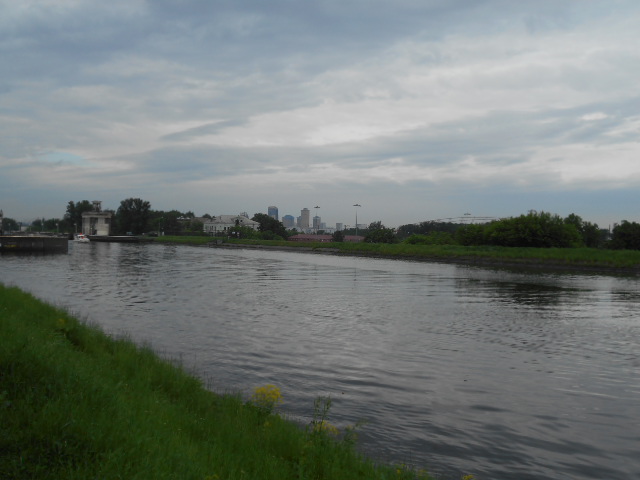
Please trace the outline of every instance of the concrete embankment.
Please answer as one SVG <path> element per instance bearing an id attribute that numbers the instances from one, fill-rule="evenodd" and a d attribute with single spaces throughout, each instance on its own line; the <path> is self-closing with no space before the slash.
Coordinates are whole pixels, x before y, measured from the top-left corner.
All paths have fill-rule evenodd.
<path id="1" fill-rule="evenodd" d="M 68 239 L 65 237 L 39 236 L 0 236 L 0 252 L 27 252 L 50 253 L 66 253 L 68 250 Z"/>

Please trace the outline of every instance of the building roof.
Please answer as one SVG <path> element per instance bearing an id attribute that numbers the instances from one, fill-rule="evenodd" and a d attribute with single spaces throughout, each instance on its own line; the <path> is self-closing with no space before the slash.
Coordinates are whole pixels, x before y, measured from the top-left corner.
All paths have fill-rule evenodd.
<path id="1" fill-rule="evenodd" d="M 214 217 L 210 220 L 206 220 L 205 224 L 214 224 L 235 225 L 236 221 L 241 226 L 255 226 L 259 225 L 259 222 L 256 222 L 244 216 L 240 215 L 219 215 Z"/>

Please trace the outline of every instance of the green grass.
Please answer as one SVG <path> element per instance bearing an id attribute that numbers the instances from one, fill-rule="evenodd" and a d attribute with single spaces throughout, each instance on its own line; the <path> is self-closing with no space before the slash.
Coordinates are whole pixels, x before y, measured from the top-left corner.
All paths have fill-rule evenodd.
<path id="1" fill-rule="evenodd" d="M 630 250 L 615 250 L 588 248 L 531 248 L 476 246 L 443 245 L 380 244 L 343 242 L 337 243 L 248 240 L 224 240 L 228 244 L 233 244 L 272 247 L 281 247 L 322 250 L 347 254 L 377 256 L 389 258 L 403 258 L 421 260 L 453 261 L 472 264 L 477 263 L 486 263 L 498 265 L 504 263 L 528 266 L 540 266 L 578 268 L 625 269 L 640 270 L 640 251 Z M 158 237 L 155 241 L 199 245 L 206 244 L 214 240 L 210 237 Z"/>
<path id="2" fill-rule="evenodd" d="M 125 339 L 114 339 L 72 317 L 66 312 L 41 302 L 18 289 L 0 285 L 0 479 L 142 479 L 279 479 L 404 479 L 429 477 L 406 469 L 379 465 L 359 455 L 350 441 L 340 440 L 319 428 L 303 428 L 270 411 L 273 405 L 244 401 L 237 395 L 217 395 L 203 388 L 201 381 L 189 375 L 179 367 L 159 358 L 148 348 L 140 347 Z"/>

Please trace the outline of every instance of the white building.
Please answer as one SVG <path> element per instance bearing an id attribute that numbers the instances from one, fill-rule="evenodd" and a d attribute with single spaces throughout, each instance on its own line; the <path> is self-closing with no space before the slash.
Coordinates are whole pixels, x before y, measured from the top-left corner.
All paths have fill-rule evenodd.
<path id="1" fill-rule="evenodd" d="M 251 228 L 257 231 L 260 224 L 243 215 L 218 215 L 220 216 L 215 216 L 203 223 L 203 232 L 213 235 L 230 230 L 237 226 Z"/>
<path id="2" fill-rule="evenodd" d="M 102 236 L 109 236 L 111 231 L 111 226 L 113 213 L 108 211 L 102 211 L 101 201 L 93 200 L 93 211 L 83 212 L 82 215 L 82 233 L 87 235 Z"/>

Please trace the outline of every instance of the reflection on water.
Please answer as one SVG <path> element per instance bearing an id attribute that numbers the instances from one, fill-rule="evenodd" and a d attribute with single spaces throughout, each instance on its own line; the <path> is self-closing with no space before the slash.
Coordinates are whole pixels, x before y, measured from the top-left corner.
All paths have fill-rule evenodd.
<path id="1" fill-rule="evenodd" d="M 362 448 L 385 460 L 426 466 L 444 478 L 459 478 L 464 473 L 474 473 L 478 479 L 617 479 L 640 478 L 640 414 L 640 362 L 639 358 L 640 292 L 637 278 L 510 272 L 448 265 L 278 252 L 96 243 L 72 246 L 69 254 L 52 257 L 1 257 L 0 281 L 24 287 L 42 298 L 67 307 L 112 333 L 123 333 L 152 344 L 162 353 L 181 358 L 219 391 L 237 390 L 248 392 L 257 385 L 272 383 L 282 388 L 289 416 L 308 422 L 315 396 L 330 394 L 333 399 L 333 423 L 342 427 L 365 418 L 369 423 L 361 431 Z"/>

